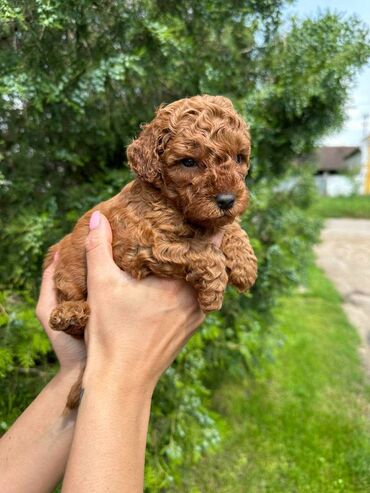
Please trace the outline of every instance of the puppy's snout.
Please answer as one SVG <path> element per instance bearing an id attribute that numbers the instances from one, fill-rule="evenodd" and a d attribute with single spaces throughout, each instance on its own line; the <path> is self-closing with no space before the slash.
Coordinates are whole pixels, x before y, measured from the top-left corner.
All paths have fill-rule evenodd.
<path id="1" fill-rule="evenodd" d="M 217 195 L 216 196 L 216 202 L 219 208 L 223 210 L 227 210 L 233 207 L 233 206 L 235 202 L 235 195 L 230 193 L 222 193 Z"/>

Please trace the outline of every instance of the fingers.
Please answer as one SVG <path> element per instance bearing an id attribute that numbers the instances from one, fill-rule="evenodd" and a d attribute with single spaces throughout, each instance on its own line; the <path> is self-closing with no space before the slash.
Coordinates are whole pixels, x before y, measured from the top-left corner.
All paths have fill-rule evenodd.
<path id="1" fill-rule="evenodd" d="M 58 259 L 58 252 L 56 252 L 53 259 L 53 262 L 44 270 L 40 289 L 40 293 L 39 298 L 36 309 L 36 315 L 39 320 L 43 324 L 47 322 L 51 311 L 56 305 L 56 294 L 54 282 L 54 275 L 55 269 Z"/>
<path id="2" fill-rule="evenodd" d="M 86 251 L 88 278 L 88 289 L 93 288 L 99 283 L 101 286 L 101 281 L 108 277 L 112 271 L 116 272 L 118 268 L 113 260 L 112 251 L 112 232 L 109 222 L 105 216 L 97 210 L 90 216 L 89 228 L 90 230 L 85 242 Z"/>
<path id="3" fill-rule="evenodd" d="M 217 248 L 221 247 L 222 242 L 224 234 L 224 232 L 222 231 L 220 231 L 211 237 L 211 243 L 215 245 Z"/>

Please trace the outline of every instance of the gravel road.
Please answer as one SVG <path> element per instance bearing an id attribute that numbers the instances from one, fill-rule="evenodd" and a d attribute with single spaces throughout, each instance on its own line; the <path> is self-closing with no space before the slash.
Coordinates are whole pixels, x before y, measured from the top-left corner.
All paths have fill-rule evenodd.
<path id="1" fill-rule="evenodd" d="M 370 378 L 370 220 L 354 219 L 331 219 L 326 221 L 321 237 L 321 244 L 316 247 L 317 264 L 324 270 L 342 296 L 344 309 L 350 321 L 357 329 L 362 341 L 360 352 L 367 372 Z"/>

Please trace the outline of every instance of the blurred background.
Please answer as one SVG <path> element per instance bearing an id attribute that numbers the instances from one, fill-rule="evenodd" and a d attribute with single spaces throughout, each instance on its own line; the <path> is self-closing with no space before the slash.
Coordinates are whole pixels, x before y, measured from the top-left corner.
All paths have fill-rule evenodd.
<path id="1" fill-rule="evenodd" d="M 125 147 L 138 134 L 140 123 L 152 120 L 157 105 L 201 93 L 227 95 L 250 125 L 253 141 L 251 172 L 247 180 L 253 199 L 243 221 L 259 260 L 259 278 L 251 293 L 240 295 L 230 288 L 222 312 L 211 314 L 158 384 L 154 398 L 146 461 L 146 492 L 321 493 L 370 491 L 370 389 L 368 382 L 370 359 L 370 152 L 370 45 L 369 41 L 370 5 L 360 0 L 182 0 L 63 0 L 0 1 L 0 432 L 5 431 L 57 370 L 56 359 L 34 314 L 43 256 L 49 245 L 59 240 L 88 208 L 118 192 L 132 177 L 126 165 Z"/>

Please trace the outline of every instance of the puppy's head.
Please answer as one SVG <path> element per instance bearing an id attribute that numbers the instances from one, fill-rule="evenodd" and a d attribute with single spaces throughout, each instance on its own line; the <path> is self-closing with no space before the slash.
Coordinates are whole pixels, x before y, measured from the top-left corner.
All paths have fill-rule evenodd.
<path id="1" fill-rule="evenodd" d="M 230 100 L 224 97 L 203 95 L 183 99 L 159 108 L 153 121 L 144 126 L 139 137 L 130 144 L 127 151 L 129 165 L 140 178 L 159 188 L 166 197 L 171 200 L 189 222 L 205 226 L 220 226 L 231 222 L 244 211 L 248 203 L 248 192 L 244 181 L 249 168 L 250 146 L 250 134 L 244 121 L 236 112 Z"/>

